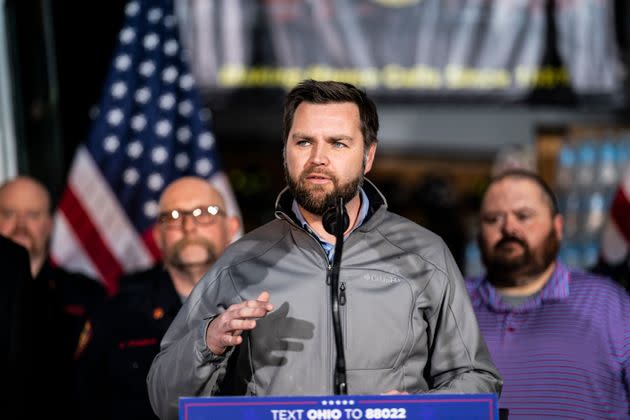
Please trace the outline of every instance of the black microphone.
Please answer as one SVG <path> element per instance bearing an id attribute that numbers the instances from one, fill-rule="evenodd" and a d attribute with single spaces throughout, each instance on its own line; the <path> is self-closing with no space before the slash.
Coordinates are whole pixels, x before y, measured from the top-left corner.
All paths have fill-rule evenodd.
<path id="1" fill-rule="evenodd" d="M 322 217 L 322 223 L 325 230 L 330 234 L 335 236 L 336 241 L 332 266 L 328 273 L 328 282 L 331 286 L 331 293 L 332 315 L 333 325 L 337 355 L 334 376 L 334 387 L 336 395 L 347 395 L 346 368 L 341 325 L 339 310 L 339 272 L 342 254 L 343 244 L 343 236 L 345 231 L 349 225 L 349 218 L 345 210 L 344 201 L 342 197 L 337 197 L 335 204 L 327 209 Z"/>
<path id="2" fill-rule="evenodd" d="M 337 235 L 337 205 L 330 205 L 324 213 L 322 217 L 322 223 L 325 230 L 330 234 L 336 237 Z M 342 210 L 343 216 L 343 222 L 342 235 L 344 231 L 345 232 L 349 225 L 349 218 L 346 212 Z M 343 202 L 343 199 L 340 200 Z"/>

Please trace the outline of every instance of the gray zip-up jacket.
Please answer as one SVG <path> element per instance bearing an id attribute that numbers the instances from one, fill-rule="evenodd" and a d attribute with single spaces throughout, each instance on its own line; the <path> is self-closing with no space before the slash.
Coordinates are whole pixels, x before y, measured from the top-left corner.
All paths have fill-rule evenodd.
<path id="1" fill-rule="evenodd" d="M 179 396 L 237 395 L 333 395 L 333 375 L 336 355 L 330 304 L 330 286 L 326 284 L 329 263 L 325 252 L 316 238 L 299 226 L 291 212 L 292 197 L 286 189 L 279 196 L 276 207 L 277 219 L 244 236 L 229 248 L 194 289 L 161 341 L 161 351 L 154 360 L 147 379 L 150 399 L 154 410 L 161 418 L 177 418 Z M 370 209 L 364 223 L 345 239 L 339 279 L 346 303 L 340 307 L 347 372 L 348 394 L 376 394 L 388 391 L 468 393 L 500 393 L 502 381 L 490 357 L 480 331 L 460 273 L 447 247 L 439 237 L 410 221 L 387 211 L 385 199 L 368 180 L 363 187 L 369 199 Z M 275 309 L 257 322 L 256 328 L 243 336 L 243 343 L 220 356 L 213 355 L 206 346 L 205 333 L 208 323 L 232 304 L 257 297 L 263 291 L 268 291 Z"/>

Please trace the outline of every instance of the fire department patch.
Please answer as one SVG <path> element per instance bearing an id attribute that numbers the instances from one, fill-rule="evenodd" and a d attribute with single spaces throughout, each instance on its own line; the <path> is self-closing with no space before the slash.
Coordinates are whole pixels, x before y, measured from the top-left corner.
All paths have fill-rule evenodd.
<path id="1" fill-rule="evenodd" d="M 80 334 L 78 341 L 77 346 L 75 350 L 74 357 L 75 360 L 79 358 L 91 340 L 93 335 L 93 330 L 91 322 L 88 319 L 84 324 L 83 330 Z"/>

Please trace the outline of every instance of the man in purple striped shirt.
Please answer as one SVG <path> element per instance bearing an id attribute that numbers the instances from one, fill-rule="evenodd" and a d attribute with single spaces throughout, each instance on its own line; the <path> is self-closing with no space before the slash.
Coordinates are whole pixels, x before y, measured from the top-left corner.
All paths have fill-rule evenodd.
<path id="1" fill-rule="evenodd" d="M 501 407 L 510 409 L 510 418 L 630 418 L 630 295 L 610 279 L 569 269 L 556 259 L 562 236 L 563 222 L 553 193 L 541 178 L 530 172 L 509 169 L 491 181 L 481 204 L 479 243 L 486 272 L 484 277 L 467 279 L 467 285 L 480 326 L 494 361 L 505 381 L 500 401 Z"/>

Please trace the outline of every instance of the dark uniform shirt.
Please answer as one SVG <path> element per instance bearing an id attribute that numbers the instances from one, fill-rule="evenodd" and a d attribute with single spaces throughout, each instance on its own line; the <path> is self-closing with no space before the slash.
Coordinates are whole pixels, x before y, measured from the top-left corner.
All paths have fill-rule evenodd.
<path id="1" fill-rule="evenodd" d="M 97 281 L 78 273 L 72 273 L 51 265 L 47 260 L 34 280 L 34 289 L 35 317 L 37 329 L 31 333 L 38 336 L 35 339 L 39 355 L 37 360 L 41 383 L 37 386 L 38 398 L 47 408 L 47 416 L 68 419 L 75 419 L 77 401 L 72 399 L 74 395 L 74 380 L 76 373 L 76 362 L 77 352 L 80 347 L 80 334 L 89 315 L 98 309 L 105 300 L 106 294 L 104 287 Z"/>
<path id="2" fill-rule="evenodd" d="M 160 341 L 180 308 L 182 303 L 180 298 L 167 271 L 160 265 L 146 271 L 123 277 L 120 282 L 120 292 L 95 315 L 86 330 L 91 330 L 91 338 L 80 359 L 79 390 L 82 418 L 87 419 L 155 419 L 148 397 L 146 379 L 152 361 L 159 351 Z"/>
<path id="3" fill-rule="evenodd" d="M 25 248 L 0 235 L 0 266 L 2 270 L 0 305 L 0 328 L 2 336 L 3 352 L 2 378 L 7 386 L 2 394 L 1 405 L 2 418 L 21 419 L 28 419 L 33 417 L 24 408 L 32 390 L 32 380 L 37 371 L 33 363 L 34 349 L 35 326 L 33 319 L 34 308 L 32 298 L 33 281 L 31 275 L 28 253 Z"/>

